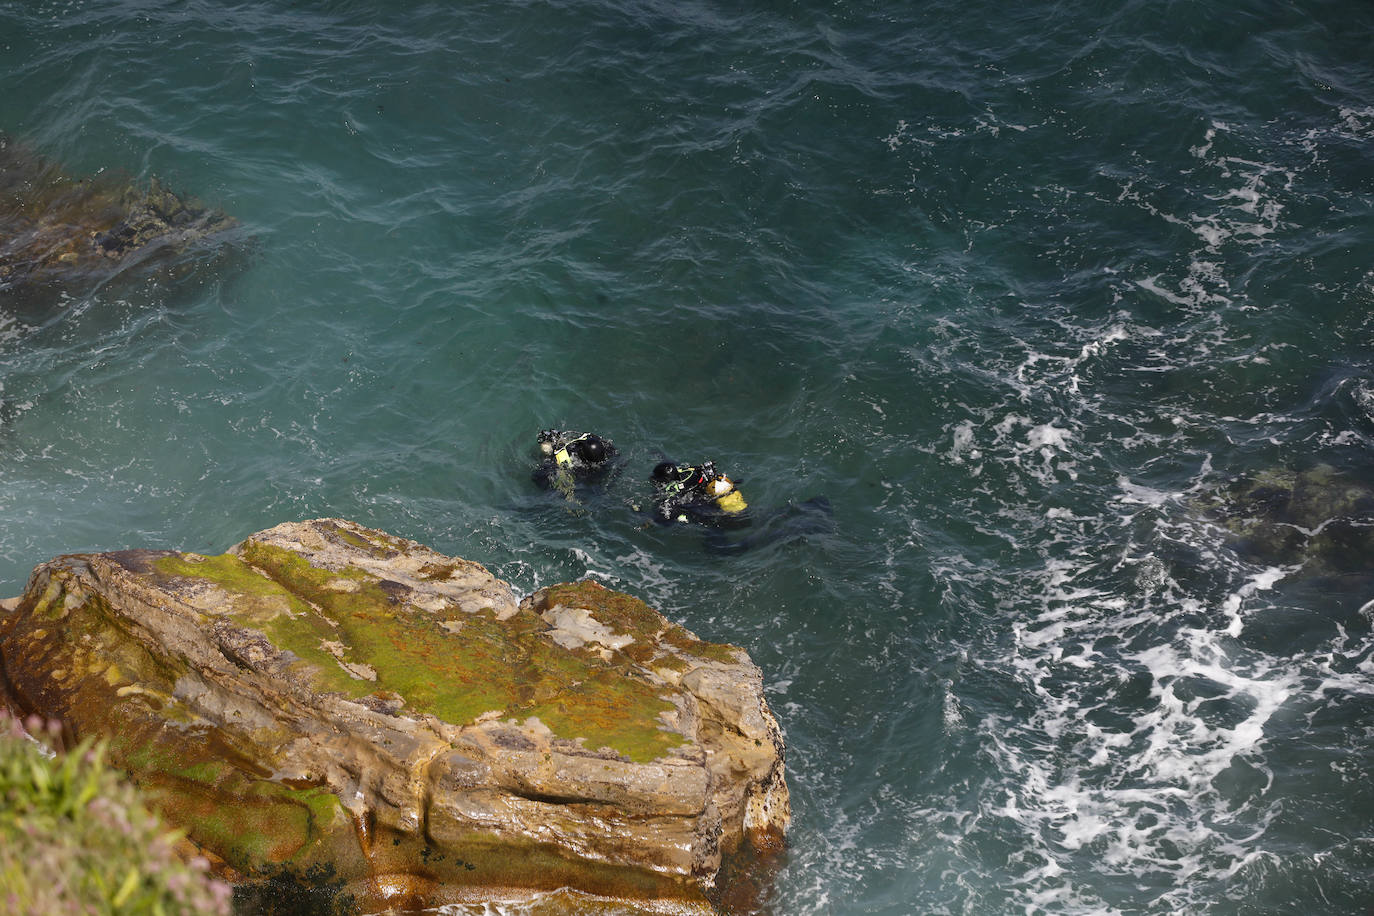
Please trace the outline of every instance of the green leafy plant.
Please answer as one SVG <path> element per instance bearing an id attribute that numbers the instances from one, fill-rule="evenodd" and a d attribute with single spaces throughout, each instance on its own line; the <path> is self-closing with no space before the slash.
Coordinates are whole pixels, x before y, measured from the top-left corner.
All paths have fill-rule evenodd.
<path id="1" fill-rule="evenodd" d="M 65 752 L 53 752 L 61 732 L 60 725 L 31 717 L 22 724 L 0 710 L 0 913 L 26 916 L 228 916 L 231 888 L 210 876 L 205 859 L 182 860 L 175 851 L 183 835 L 166 829 L 142 804 L 135 789 L 104 762 L 104 744 L 87 739 Z"/>

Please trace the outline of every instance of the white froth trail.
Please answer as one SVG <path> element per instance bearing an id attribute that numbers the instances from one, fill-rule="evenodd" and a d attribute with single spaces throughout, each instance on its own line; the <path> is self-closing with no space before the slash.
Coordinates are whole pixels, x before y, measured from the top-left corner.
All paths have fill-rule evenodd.
<path id="1" fill-rule="evenodd" d="M 1095 861 L 1099 874 L 1132 877 L 1179 895 L 1189 879 L 1233 873 L 1261 853 L 1256 844 L 1269 817 L 1265 796 L 1273 782 L 1264 758 L 1266 725 L 1303 687 L 1295 673 L 1260 661 L 1231 658 L 1232 627 L 1247 599 L 1273 581 L 1270 574 L 1259 575 L 1227 600 L 1227 627 L 1184 627 L 1155 645 L 1114 656 L 1092 646 L 1125 638 L 1148 625 L 1148 614 L 1135 613 L 1107 593 L 1074 585 L 1075 572 L 1068 564 L 1050 563 L 1044 576 L 1054 596 L 1034 623 L 1014 626 L 1014 666 L 1036 698 L 1037 708 L 1024 722 L 996 716 L 983 723 L 983 732 L 1006 777 L 996 813 L 1022 825 L 1027 841 L 1048 864 L 1023 878 L 1027 913 L 1111 911 L 1088 887 L 1069 887 L 1066 875 L 1083 875 L 1084 855 Z M 1229 771 L 1238 766 L 1263 777 L 1256 793 L 1229 796 L 1223 786 Z M 1143 675 L 1149 675 L 1148 700 L 1120 703 L 1115 698 Z"/>
<path id="2" fill-rule="evenodd" d="M 1139 885 L 1143 911 L 1186 911 L 1198 884 L 1222 881 L 1267 854 L 1262 837 L 1277 810 L 1266 746 L 1275 715 L 1316 688 L 1304 662 L 1278 659 L 1246 649 L 1240 639 L 1251 616 L 1269 608 L 1267 594 L 1294 570 L 1227 565 L 1234 575 L 1230 588 L 1207 597 L 1177 583 L 1154 554 L 1122 542 L 1116 551 L 1091 549 L 1128 530 L 1134 512 L 1155 516 L 1179 505 L 1184 496 L 1120 479 L 1115 504 L 1125 518 L 1050 510 L 1043 514 L 1039 539 L 1048 546 L 1039 568 L 1026 576 L 1024 598 L 1031 613 L 1009 623 L 1010 653 L 983 663 L 1012 675 L 1032 704 L 1022 719 L 994 713 L 978 723 L 978 731 L 1002 778 L 991 787 L 982 814 L 1016 824 L 1036 865 L 1018 878 L 1015 897 L 1027 914 L 1124 912 L 1105 893 L 1113 878 Z M 1036 425 L 1012 419 L 991 447 L 1021 453 L 1040 449 L 1073 451 L 1074 439 L 1056 435 L 1053 424 Z M 1325 677 L 1343 681 L 1351 676 L 1349 660 L 1333 658 Z M 1025 448 L 1012 444 L 1011 431 L 1019 432 Z M 960 453 L 974 450 L 965 440 Z"/>

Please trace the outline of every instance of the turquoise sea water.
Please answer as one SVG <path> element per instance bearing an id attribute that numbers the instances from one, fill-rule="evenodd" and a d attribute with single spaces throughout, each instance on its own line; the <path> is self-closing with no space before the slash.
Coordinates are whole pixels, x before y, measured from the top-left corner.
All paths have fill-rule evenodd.
<path id="1" fill-rule="evenodd" d="M 75 174 L 152 177 L 236 215 L 256 243 L 238 262 L 171 286 L 125 277 L 39 312 L 0 306 L 0 593 L 17 595 L 33 565 L 60 553 L 147 546 L 216 552 L 279 521 L 341 515 L 483 563 L 522 590 L 587 575 L 645 598 L 704 637 L 749 649 L 787 735 L 795 817 L 789 853 L 766 905 L 772 914 L 1349 914 L 1374 908 L 1374 681 L 1369 574 L 1317 580 L 1234 553 L 1193 501 L 1239 473 L 1327 462 L 1374 483 L 1374 5 L 1326 0 L 1183 2 L 507 2 L 0 2 L 0 128 Z M 716 460 L 761 511 L 824 494 L 833 504 L 833 530 L 771 541 L 736 557 L 707 554 L 696 531 L 642 527 L 631 509 L 661 457 Z M 598 430 L 621 448 L 627 468 L 603 493 L 571 506 L 530 483 L 533 437 L 544 426 Z"/>

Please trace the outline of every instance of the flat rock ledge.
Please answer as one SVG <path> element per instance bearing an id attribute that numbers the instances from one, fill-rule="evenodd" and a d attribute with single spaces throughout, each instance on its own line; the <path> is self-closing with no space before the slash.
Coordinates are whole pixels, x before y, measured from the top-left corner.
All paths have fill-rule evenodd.
<path id="1" fill-rule="evenodd" d="M 710 913 L 725 890 L 714 885 L 724 857 L 779 849 L 790 817 L 781 733 L 763 697 L 761 673 L 740 648 L 701 641 L 639 600 L 588 581 L 546 587 L 521 600 L 484 567 L 345 520 L 320 519 L 260 531 L 220 556 L 145 550 L 62 556 L 36 567 L 23 596 L 0 604 L 0 696 L 14 711 L 61 719 L 72 737 L 105 736 L 111 760 L 129 772 L 170 822 L 188 831 L 188 845 L 248 893 L 307 895 L 315 912 L 372 912 L 563 891 L 585 899 L 643 902 L 660 911 Z"/>

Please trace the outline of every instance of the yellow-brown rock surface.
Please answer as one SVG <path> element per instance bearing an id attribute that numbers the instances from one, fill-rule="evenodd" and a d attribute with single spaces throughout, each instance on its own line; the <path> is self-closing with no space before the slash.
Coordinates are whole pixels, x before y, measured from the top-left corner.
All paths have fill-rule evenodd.
<path id="1" fill-rule="evenodd" d="M 250 537 L 221 556 L 142 550 L 59 557 L 35 569 L 24 595 L 0 612 L 0 687 L 9 706 L 63 720 L 76 738 L 95 733 L 111 740 L 111 754 L 197 846 L 240 883 L 300 881 L 346 908 L 431 904 L 566 889 L 612 899 L 671 901 L 681 910 L 706 910 L 722 855 L 747 844 L 762 850 L 778 845 L 790 819 L 781 734 L 764 700 L 760 672 L 739 648 L 703 642 L 635 598 L 588 582 L 552 585 L 518 602 L 510 587 L 481 566 L 348 521 L 324 519 L 278 526 Z"/>

